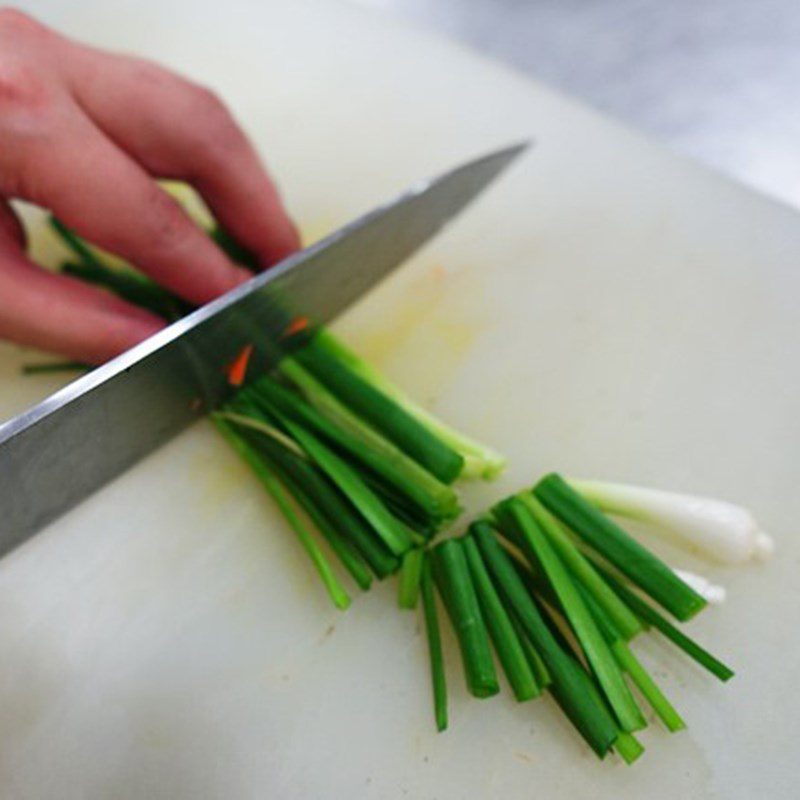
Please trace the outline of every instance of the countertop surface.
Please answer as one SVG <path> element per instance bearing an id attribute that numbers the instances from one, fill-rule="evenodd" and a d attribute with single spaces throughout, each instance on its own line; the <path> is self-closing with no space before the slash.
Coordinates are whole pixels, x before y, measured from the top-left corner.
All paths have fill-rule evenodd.
<path id="1" fill-rule="evenodd" d="M 676 0 L 666 3 L 659 0 L 356 0 L 402 19 L 409 19 L 449 35 L 564 90 L 650 134 L 666 144 L 794 206 L 800 207 L 800 5 L 792 0 L 701 0 Z"/>

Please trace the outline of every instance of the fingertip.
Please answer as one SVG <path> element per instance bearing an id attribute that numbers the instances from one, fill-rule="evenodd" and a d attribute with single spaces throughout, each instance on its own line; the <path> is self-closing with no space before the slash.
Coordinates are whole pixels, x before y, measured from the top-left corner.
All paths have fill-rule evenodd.
<path id="1" fill-rule="evenodd" d="M 249 280 L 253 277 L 253 273 L 246 269 L 229 263 L 225 269 L 218 270 L 212 274 L 206 274 L 201 280 L 199 274 L 193 290 L 194 297 L 190 298 L 195 302 L 205 304 L 228 292 Z"/>
<path id="2" fill-rule="evenodd" d="M 288 257 L 302 248 L 302 242 L 298 228 L 290 218 L 286 217 L 281 226 L 272 232 L 266 246 L 266 251 L 262 258 L 262 263 L 266 268 Z"/>
<path id="3" fill-rule="evenodd" d="M 133 336 L 139 341 L 146 339 L 164 329 L 168 324 L 159 317 L 143 310 L 134 308 L 128 317 Z"/>
<path id="4" fill-rule="evenodd" d="M 89 363 L 98 366 L 142 343 L 165 327 L 165 323 L 157 317 L 150 315 L 149 319 L 132 315 L 112 315 L 97 325 L 96 332 L 102 332 L 102 336 L 93 336 L 79 343 L 73 354 L 84 359 Z"/>
<path id="5" fill-rule="evenodd" d="M 25 229 L 19 217 L 6 199 L 0 198 L 0 236 L 8 236 L 14 245 L 24 250 L 27 246 L 27 238 Z"/>

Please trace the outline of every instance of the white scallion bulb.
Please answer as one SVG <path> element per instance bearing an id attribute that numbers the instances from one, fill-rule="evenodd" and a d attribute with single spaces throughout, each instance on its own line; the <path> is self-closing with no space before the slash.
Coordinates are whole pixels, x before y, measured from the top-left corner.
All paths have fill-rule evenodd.
<path id="1" fill-rule="evenodd" d="M 622 484 L 570 479 L 570 484 L 589 501 L 606 513 L 639 521 L 653 526 L 654 531 L 717 562 L 727 564 L 741 564 L 751 560 L 766 560 L 774 550 L 774 540 L 761 530 L 752 515 L 747 509 L 724 501 Z"/>

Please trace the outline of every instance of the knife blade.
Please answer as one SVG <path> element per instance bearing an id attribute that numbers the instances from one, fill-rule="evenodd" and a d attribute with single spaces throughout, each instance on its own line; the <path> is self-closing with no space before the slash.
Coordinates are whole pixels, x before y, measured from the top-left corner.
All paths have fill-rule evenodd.
<path id="1" fill-rule="evenodd" d="M 255 346 L 250 362 L 253 372 L 263 371 L 281 356 L 280 335 L 292 319 L 301 314 L 317 324 L 328 323 L 416 251 L 478 195 L 528 146 L 526 142 L 491 153 L 412 187 L 394 201 L 380 207 L 187 316 L 127 352 L 72 383 L 29 410 L 0 426 L 0 557 L 217 406 L 230 392 L 224 368 L 247 343 Z"/>

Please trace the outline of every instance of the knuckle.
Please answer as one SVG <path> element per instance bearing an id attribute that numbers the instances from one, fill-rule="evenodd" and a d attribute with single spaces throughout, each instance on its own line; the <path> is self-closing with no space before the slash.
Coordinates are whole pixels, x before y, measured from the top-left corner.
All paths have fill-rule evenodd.
<path id="1" fill-rule="evenodd" d="M 3 63 L 0 59 L 0 109 L 5 112 L 17 110 L 24 111 L 40 111 L 48 106 L 49 92 L 45 82 L 38 77 L 36 70 L 19 63 Z"/>
<path id="2" fill-rule="evenodd" d="M 191 121 L 196 150 L 200 156 L 215 162 L 220 160 L 230 151 L 241 146 L 244 142 L 244 136 L 236 124 L 226 105 L 213 90 L 203 87 L 193 87 L 189 117 Z"/>
<path id="3" fill-rule="evenodd" d="M 158 89 L 167 84 L 171 76 L 167 71 L 153 62 L 142 58 L 127 56 L 118 56 L 116 57 L 130 66 L 132 79 L 137 83 L 145 86 L 149 89 Z"/>
<path id="4" fill-rule="evenodd" d="M 42 48 L 29 46 L 38 39 L 38 32 L 47 30 L 25 13 L 12 8 L 0 8 L 0 110 L 5 118 L 7 112 L 12 112 L 17 109 L 25 111 L 38 110 L 48 105 L 53 94 L 52 81 L 44 80 L 47 69 L 43 64 L 48 60 L 44 57 Z"/>
<path id="5" fill-rule="evenodd" d="M 195 113 L 202 115 L 206 115 L 210 117 L 222 115 L 228 116 L 227 108 L 224 103 L 215 91 L 203 85 L 196 84 L 189 82 L 188 86 L 191 108 Z"/>

